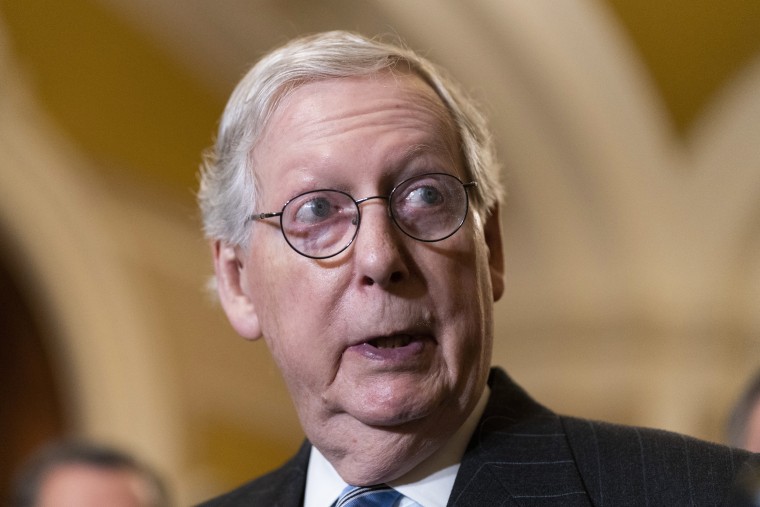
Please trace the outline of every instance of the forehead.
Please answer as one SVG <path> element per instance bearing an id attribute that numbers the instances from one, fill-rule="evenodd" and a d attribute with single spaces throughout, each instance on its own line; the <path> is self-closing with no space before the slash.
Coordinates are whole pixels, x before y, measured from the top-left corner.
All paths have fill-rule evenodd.
<path id="1" fill-rule="evenodd" d="M 322 79 L 300 83 L 283 94 L 270 116 L 269 124 L 278 117 L 286 115 L 287 111 L 312 109 L 316 102 L 327 107 L 324 113 L 342 106 L 350 105 L 356 107 L 356 113 L 361 113 L 374 107 L 373 100 L 387 100 L 380 105 L 418 111 L 424 111 L 436 116 L 438 121 L 445 123 L 449 127 L 453 126 L 449 112 L 435 90 L 421 77 L 411 72 L 396 70 L 385 70 L 380 72 L 359 76 Z M 350 103 L 349 99 L 360 97 L 366 100 Z M 265 132 L 270 129 L 265 124 Z"/>
<path id="2" fill-rule="evenodd" d="M 295 158 L 306 153 L 313 159 L 316 151 L 327 158 L 338 149 L 345 151 L 355 150 L 369 153 L 367 143 L 389 147 L 407 142 L 410 148 L 418 147 L 447 153 L 458 158 L 458 136 L 449 111 L 437 94 L 423 79 L 414 74 L 385 71 L 365 76 L 319 80 L 302 84 L 283 97 L 270 117 L 261 139 L 254 150 L 254 157 L 257 162 Z M 257 173 L 268 172 L 267 164 L 256 163 Z"/>

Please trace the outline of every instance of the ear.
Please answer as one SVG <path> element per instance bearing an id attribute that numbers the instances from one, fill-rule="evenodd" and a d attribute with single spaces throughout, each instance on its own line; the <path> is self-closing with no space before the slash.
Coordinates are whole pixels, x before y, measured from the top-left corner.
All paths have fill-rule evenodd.
<path id="1" fill-rule="evenodd" d="M 256 309 L 249 295 L 249 290 L 242 275 L 244 266 L 239 249 L 221 241 L 215 241 L 212 245 L 214 264 L 217 282 L 217 290 L 221 304 L 233 328 L 242 336 L 247 339 L 254 340 L 260 338 L 262 334 Z"/>
<path id="2" fill-rule="evenodd" d="M 489 250 L 489 262 L 494 302 L 497 301 L 502 297 L 505 287 L 504 257 L 500 219 L 500 213 L 499 206 L 495 205 L 490 211 L 484 226 L 484 231 L 485 241 Z"/>

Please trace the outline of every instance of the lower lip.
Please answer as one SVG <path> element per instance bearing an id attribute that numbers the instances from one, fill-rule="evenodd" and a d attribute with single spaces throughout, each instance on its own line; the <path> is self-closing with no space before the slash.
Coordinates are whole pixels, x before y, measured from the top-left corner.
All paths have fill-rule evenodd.
<path id="1" fill-rule="evenodd" d="M 393 348 L 378 348 L 366 343 L 359 344 L 351 347 L 348 350 L 359 354 L 366 358 L 376 361 L 395 363 L 399 363 L 413 359 L 423 353 L 427 340 L 421 339 L 415 339 L 406 346 Z"/>

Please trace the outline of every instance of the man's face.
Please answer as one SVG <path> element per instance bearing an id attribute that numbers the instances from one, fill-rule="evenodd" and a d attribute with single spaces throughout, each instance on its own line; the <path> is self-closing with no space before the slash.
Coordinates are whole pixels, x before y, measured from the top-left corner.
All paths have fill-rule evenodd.
<path id="1" fill-rule="evenodd" d="M 449 435 L 464 421 L 482 392 L 490 365 L 492 342 L 492 304 L 502 293 L 500 237 L 496 212 L 487 225 L 471 208 L 463 227 L 451 237 L 436 243 L 422 243 L 403 234 L 390 220 L 385 199 L 361 203 L 361 226 L 351 247 L 334 257 L 318 261 L 298 254 L 283 239 L 277 218 L 250 223 L 252 240 L 246 249 L 217 246 L 216 259 L 222 302 L 235 329 L 248 338 L 263 336 L 285 378 L 307 436 L 321 449 L 337 450 L 354 430 L 370 428 L 401 433 L 412 431 L 419 438 Z M 330 188 L 344 191 L 356 198 L 386 194 L 403 179 L 426 173 L 445 172 L 467 181 L 456 138 L 446 109 L 432 89 L 416 76 L 385 73 L 368 77 L 324 80 L 303 85 L 288 95 L 275 112 L 254 155 L 261 197 L 256 212 L 279 211 L 287 200 L 309 190 Z"/>

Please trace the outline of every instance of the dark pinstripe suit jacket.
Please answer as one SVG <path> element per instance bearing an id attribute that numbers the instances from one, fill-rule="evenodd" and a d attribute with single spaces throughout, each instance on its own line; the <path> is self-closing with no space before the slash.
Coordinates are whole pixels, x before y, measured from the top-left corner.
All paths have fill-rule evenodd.
<path id="1" fill-rule="evenodd" d="M 757 455 L 663 431 L 621 426 L 560 416 L 535 402 L 500 369 L 492 369 L 489 381 L 491 395 L 486 410 L 464 456 L 449 502 L 449 506 L 608 506 L 706 506 L 721 505 L 734 478 L 742 469 L 760 461 Z M 227 507 L 260 506 L 297 507 L 302 504 L 310 446 L 307 441 L 295 456 L 281 468 L 249 483 L 230 493 L 205 503 L 202 507 Z"/>

